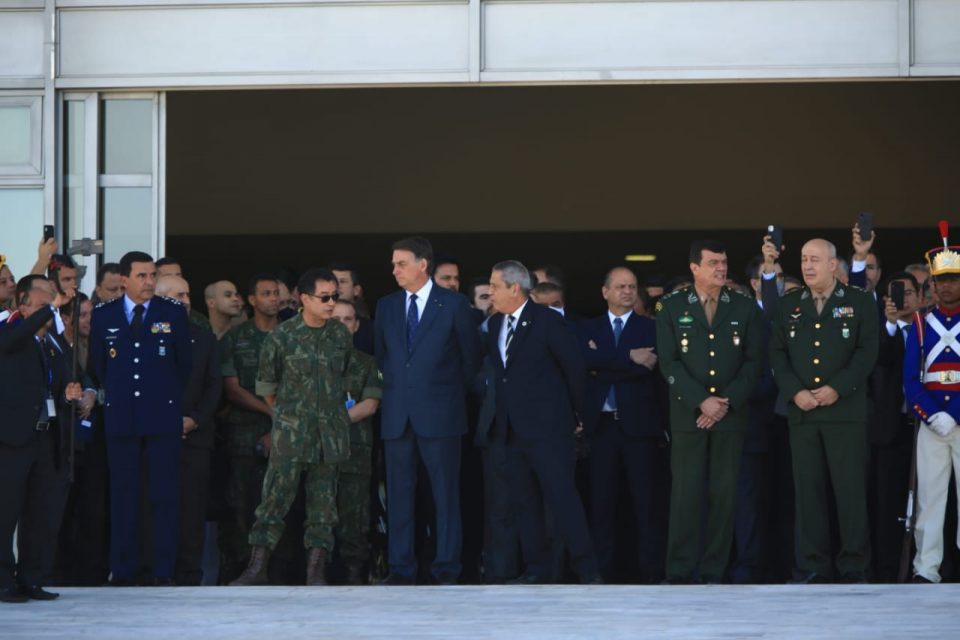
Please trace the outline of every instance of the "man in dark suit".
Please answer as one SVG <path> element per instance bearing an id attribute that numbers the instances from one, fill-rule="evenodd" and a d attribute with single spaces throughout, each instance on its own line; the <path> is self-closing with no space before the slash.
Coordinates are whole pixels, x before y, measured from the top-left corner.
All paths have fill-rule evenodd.
<path id="1" fill-rule="evenodd" d="M 0 405 L 4 418 L 0 426 L 0 576 L 0 602 L 23 602 L 29 599 L 50 600 L 58 596 L 42 588 L 50 578 L 68 483 L 66 464 L 62 464 L 62 443 L 58 442 L 58 416 L 69 415 L 68 401 L 82 397 L 81 385 L 68 382 L 71 373 L 65 359 L 56 357 L 56 348 L 46 340 L 46 334 L 53 321 L 54 311 L 69 300 L 68 296 L 54 291 L 45 277 L 33 275 L 21 279 L 15 294 L 19 309 L 0 325 Z M 15 562 L 12 548 L 14 531 L 19 523 L 18 557 Z"/>
<path id="2" fill-rule="evenodd" d="M 883 582 L 893 582 L 897 579 L 903 534 L 903 524 L 898 520 L 904 513 L 907 497 L 913 441 L 913 420 L 904 401 L 903 366 L 906 349 L 906 338 L 915 313 L 920 307 L 920 289 L 915 277 L 906 272 L 893 274 L 886 287 L 885 318 L 879 332 L 880 340 L 877 360 L 868 382 L 868 395 L 873 399 L 868 404 L 867 430 L 871 447 L 869 462 L 868 488 L 870 500 L 873 560 L 873 580 Z M 891 282 L 903 282 L 904 304 L 899 310 L 889 296 Z"/>
<path id="3" fill-rule="evenodd" d="M 656 337 L 655 320 L 633 313 L 637 297 L 637 280 L 632 270 L 618 266 L 607 273 L 601 292 L 608 305 L 608 312 L 603 316 L 581 322 L 580 343 L 588 371 L 584 415 L 584 426 L 590 442 L 589 466 L 591 523 L 601 574 L 606 581 L 613 579 L 616 514 L 620 494 L 621 474 L 625 476 L 636 522 L 641 582 L 653 582 L 661 571 L 657 535 L 657 521 L 654 510 L 658 443 L 663 433 L 657 397 L 657 382 L 654 374 L 657 358 L 655 351 Z"/>
<path id="4" fill-rule="evenodd" d="M 152 581 L 161 585 L 173 584 L 178 530 L 178 476 L 183 427 L 182 396 L 192 369 L 191 349 L 186 312 L 180 303 L 155 296 L 156 268 L 151 257 L 143 252 L 128 252 L 120 261 L 126 294 L 116 300 L 99 305 L 93 312 L 89 350 L 89 365 L 104 389 L 105 403 L 104 407 L 111 494 L 111 539 L 110 562 L 113 585 L 129 585 L 135 582 L 140 564 L 139 524 L 142 464 L 146 466 L 153 535 Z"/>
<path id="5" fill-rule="evenodd" d="M 508 461 L 515 508 L 520 520 L 520 532 L 526 570 L 515 582 L 529 584 L 543 582 L 548 574 L 549 554 L 544 517 L 544 503 L 551 512 L 555 530 L 569 551 L 573 567 L 583 583 L 600 582 L 597 560 L 581 501 L 574 482 L 574 433 L 582 427 L 579 416 L 584 405 L 585 366 L 575 336 L 559 314 L 529 300 L 531 278 L 527 268 L 517 261 L 504 261 L 493 266 L 490 284 L 493 304 L 498 313 L 490 319 L 487 346 L 493 365 L 496 388 L 496 424 L 491 437 L 507 444 L 517 454 Z"/>
<path id="6" fill-rule="evenodd" d="M 384 583 L 399 585 L 415 583 L 417 562 L 414 551 L 414 508 L 418 460 L 422 460 L 430 480 L 436 511 L 436 555 L 431 570 L 433 580 L 441 584 L 455 584 L 461 570 L 462 526 L 460 516 L 459 485 L 461 438 L 467 430 L 466 395 L 479 365 L 479 342 L 475 325 L 466 297 L 434 285 L 431 276 L 433 253 L 429 241 L 415 236 L 393 244 L 393 274 L 401 290 L 378 301 L 375 323 L 375 353 L 384 381 L 381 434 L 384 441 L 387 476 L 388 525 L 390 574 Z"/>
<path id="7" fill-rule="evenodd" d="M 182 446 L 180 461 L 180 491 L 179 532 L 175 576 L 178 585 L 199 586 L 202 579 L 202 564 L 208 495 L 215 430 L 213 419 L 222 391 L 222 379 L 216 338 L 211 331 L 191 322 L 188 327 L 192 349 L 192 372 L 183 396 L 182 408 L 183 418 Z M 157 281 L 156 295 L 178 300 L 189 315 L 191 308 L 189 284 L 182 277 L 166 276 Z"/>

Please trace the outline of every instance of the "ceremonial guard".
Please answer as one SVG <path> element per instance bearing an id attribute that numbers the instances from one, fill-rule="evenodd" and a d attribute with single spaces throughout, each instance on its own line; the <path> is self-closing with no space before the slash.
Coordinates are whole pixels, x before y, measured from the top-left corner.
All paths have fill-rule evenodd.
<path id="1" fill-rule="evenodd" d="M 729 559 L 734 530 L 736 487 L 749 400 L 758 379 L 761 356 L 761 312 L 749 297 L 726 287 L 727 261 L 724 247 L 714 241 L 694 242 L 689 258 L 695 284 L 665 296 L 657 305 L 657 348 L 662 373 L 669 385 L 672 440 L 671 467 L 673 476 L 666 569 L 667 583 L 721 582 Z M 706 515 L 706 532 L 702 531 L 704 511 Z"/>
<path id="2" fill-rule="evenodd" d="M 872 295 L 857 287 L 844 285 L 836 277 L 838 262 L 834 244 L 818 238 L 805 243 L 801 252 L 801 264 L 805 286 L 790 292 L 781 298 L 774 321 L 770 346 L 770 359 L 779 391 L 788 404 L 788 418 L 795 485 L 798 583 L 830 582 L 836 577 L 845 582 L 865 582 L 870 556 L 866 490 L 867 436 L 866 432 L 867 378 L 876 361 L 879 343 L 877 310 Z M 831 482 L 836 501 L 841 545 L 833 571 L 827 482 Z"/>
<path id="3" fill-rule="evenodd" d="M 111 533 L 110 554 L 111 584 L 123 586 L 137 583 L 142 562 L 152 565 L 151 584 L 173 585 L 178 531 L 178 479 L 183 428 L 182 396 L 192 371 L 192 352 L 186 311 L 179 302 L 155 296 L 156 268 L 150 255 L 129 251 L 120 262 L 125 295 L 99 306 L 93 311 L 89 349 L 89 366 L 103 386 L 105 426 L 110 477 Z M 138 535 L 141 510 L 141 477 L 147 480 L 153 539 L 153 558 L 141 558 L 141 542 Z"/>
<path id="4" fill-rule="evenodd" d="M 917 437 L 917 518 L 915 530 L 916 554 L 913 564 L 914 582 L 940 583 L 939 570 L 944 551 L 944 522 L 951 473 L 960 474 L 960 430 L 956 427 L 960 416 L 960 311 L 960 246 L 947 246 L 946 223 L 940 223 L 945 246 L 928 251 L 926 257 L 940 304 L 922 315 L 920 311 L 908 334 L 903 375 L 906 401 L 922 422 Z"/>

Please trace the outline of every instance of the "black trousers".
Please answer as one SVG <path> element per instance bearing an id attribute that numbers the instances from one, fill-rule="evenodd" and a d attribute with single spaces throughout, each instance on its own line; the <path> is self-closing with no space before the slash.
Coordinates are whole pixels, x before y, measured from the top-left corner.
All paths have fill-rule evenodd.
<path id="1" fill-rule="evenodd" d="M 519 520 L 522 549 L 529 573 L 542 577 L 551 575 L 550 550 L 545 522 L 544 505 L 550 510 L 555 531 L 570 553 L 571 563 L 581 580 L 589 581 L 598 575 L 597 560 L 582 503 L 575 484 L 575 456 L 573 435 L 539 440 L 527 440 L 508 430 L 507 445 L 514 453 L 509 462 L 509 480 Z"/>
<path id="2" fill-rule="evenodd" d="M 509 480 L 509 468 L 513 457 L 517 456 L 516 452 L 502 443 L 494 443 L 482 449 L 483 468 L 484 516 L 484 576 L 487 583 L 496 583 L 519 575 L 519 558 L 520 542 L 518 520 L 512 499 L 512 490 Z"/>
<path id="3" fill-rule="evenodd" d="M 208 499 L 208 491 L 211 468 L 212 451 L 208 448 L 185 445 L 180 450 L 180 512 L 178 521 L 179 527 L 175 576 L 178 585 L 200 585 L 202 578 L 202 563 L 205 535 L 205 527 Z"/>
<path id="4" fill-rule="evenodd" d="M 83 449 L 75 452 L 75 479 L 70 489 L 60 533 L 56 573 L 62 584 L 82 586 L 100 586 L 106 582 L 108 575 L 108 545 L 109 507 L 107 462 L 105 441 L 101 438 L 85 444 Z"/>
<path id="5" fill-rule="evenodd" d="M 590 442 L 589 465 L 590 507 L 590 520 L 601 574 L 607 583 L 623 576 L 616 576 L 615 549 L 617 525 L 617 510 L 621 487 L 625 479 L 635 522 L 638 563 L 641 582 L 651 582 L 657 578 L 662 566 L 658 530 L 664 528 L 664 523 L 656 522 L 655 501 L 658 442 L 656 437 L 636 437 L 626 435 L 613 413 L 603 413 Z"/>
<path id="6" fill-rule="evenodd" d="M 913 442 L 913 426 L 908 418 L 903 415 L 903 423 L 890 444 L 872 446 L 869 467 L 868 490 L 871 521 L 871 537 L 873 556 L 874 579 L 883 582 L 895 582 L 897 577 L 904 533 L 904 524 L 898 519 L 905 516 Z"/>
<path id="7" fill-rule="evenodd" d="M 27 446 L 16 447 L 0 444 L 0 588 L 9 588 L 16 584 L 28 586 L 50 584 L 59 530 L 67 495 L 69 477 L 66 468 L 57 468 L 57 434 L 52 431 L 39 432 Z M 13 552 L 13 534 L 18 525 L 18 555 L 15 563 Z"/>

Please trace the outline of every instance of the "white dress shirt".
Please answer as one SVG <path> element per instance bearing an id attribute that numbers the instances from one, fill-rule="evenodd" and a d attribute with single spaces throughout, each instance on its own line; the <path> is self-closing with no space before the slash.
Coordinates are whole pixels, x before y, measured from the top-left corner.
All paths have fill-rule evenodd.
<path id="1" fill-rule="evenodd" d="M 136 304 L 124 293 L 123 300 L 125 314 L 128 324 L 131 323 L 134 317 L 134 309 Z M 144 308 L 143 316 L 141 320 L 145 319 L 150 303 L 149 299 L 142 304 Z"/>
<path id="2" fill-rule="evenodd" d="M 614 323 L 617 318 L 620 318 L 623 324 L 621 331 L 624 329 L 631 314 L 633 313 L 632 310 L 620 316 L 615 315 L 613 312 L 608 310 L 608 317 L 614 336 L 616 335 L 615 330 Z M 604 412 L 613 412 L 614 408 L 609 403 L 609 396 L 605 400 L 602 410 Z"/>
<path id="3" fill-rule="evenodd" d="M 432 292 L 433 283 L 432 279 L 428 279 L 425 285 L 415 292 L 417 296 L 416 302 L 418 314 L 418 320 L 422 320 L 427 301 L 431 292 Z M 412 294 L 411 292 L 407 291 L 405 301 L 405 319 L 409 313 L 410 301 Z"/>
<path id="4" fill-rule="evenodd" d="M 511 314 L 505 314 L 498 339 L 498 344 L 501 357 L 504 367 L 507 363 L 506 342 L 509 323 L 509 318 L 513 318 L 512 326 L 515 333 L 518 328 L 519 319 L 525 307 L 529 302 L 529 298 L 516 310 Z"/>

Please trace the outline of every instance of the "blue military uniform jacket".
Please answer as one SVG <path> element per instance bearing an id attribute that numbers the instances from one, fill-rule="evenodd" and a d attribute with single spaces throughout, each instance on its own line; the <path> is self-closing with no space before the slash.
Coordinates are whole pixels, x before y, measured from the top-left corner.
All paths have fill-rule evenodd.
<path id="1" fill-rule="evenodd" d="M 123 302 L 125 295 L 115 300 L 100 305 L 93 311 L 89 347 L 89 365 L 104 389 L 105 432 L 108 437 L 123 437 L 178 434 L 182 432 L 182 394 L 191 374 L 191 345 L 186 311 L 178 302 L 160 297 L 151 298 L 143 319 L 139 338 L 134 338 L 126 316 Z"/>
<path id="2" fill-rule="evenodd" d="M 903 366 L 903 375 L 906 403 L 925 422 L 936 413 L 945 411 L 960 423 L 960 340 L 960 309 L 947 310 L 938 306 L 924 315 L 920 321 L 915 321 L 909 330 Z"/>

